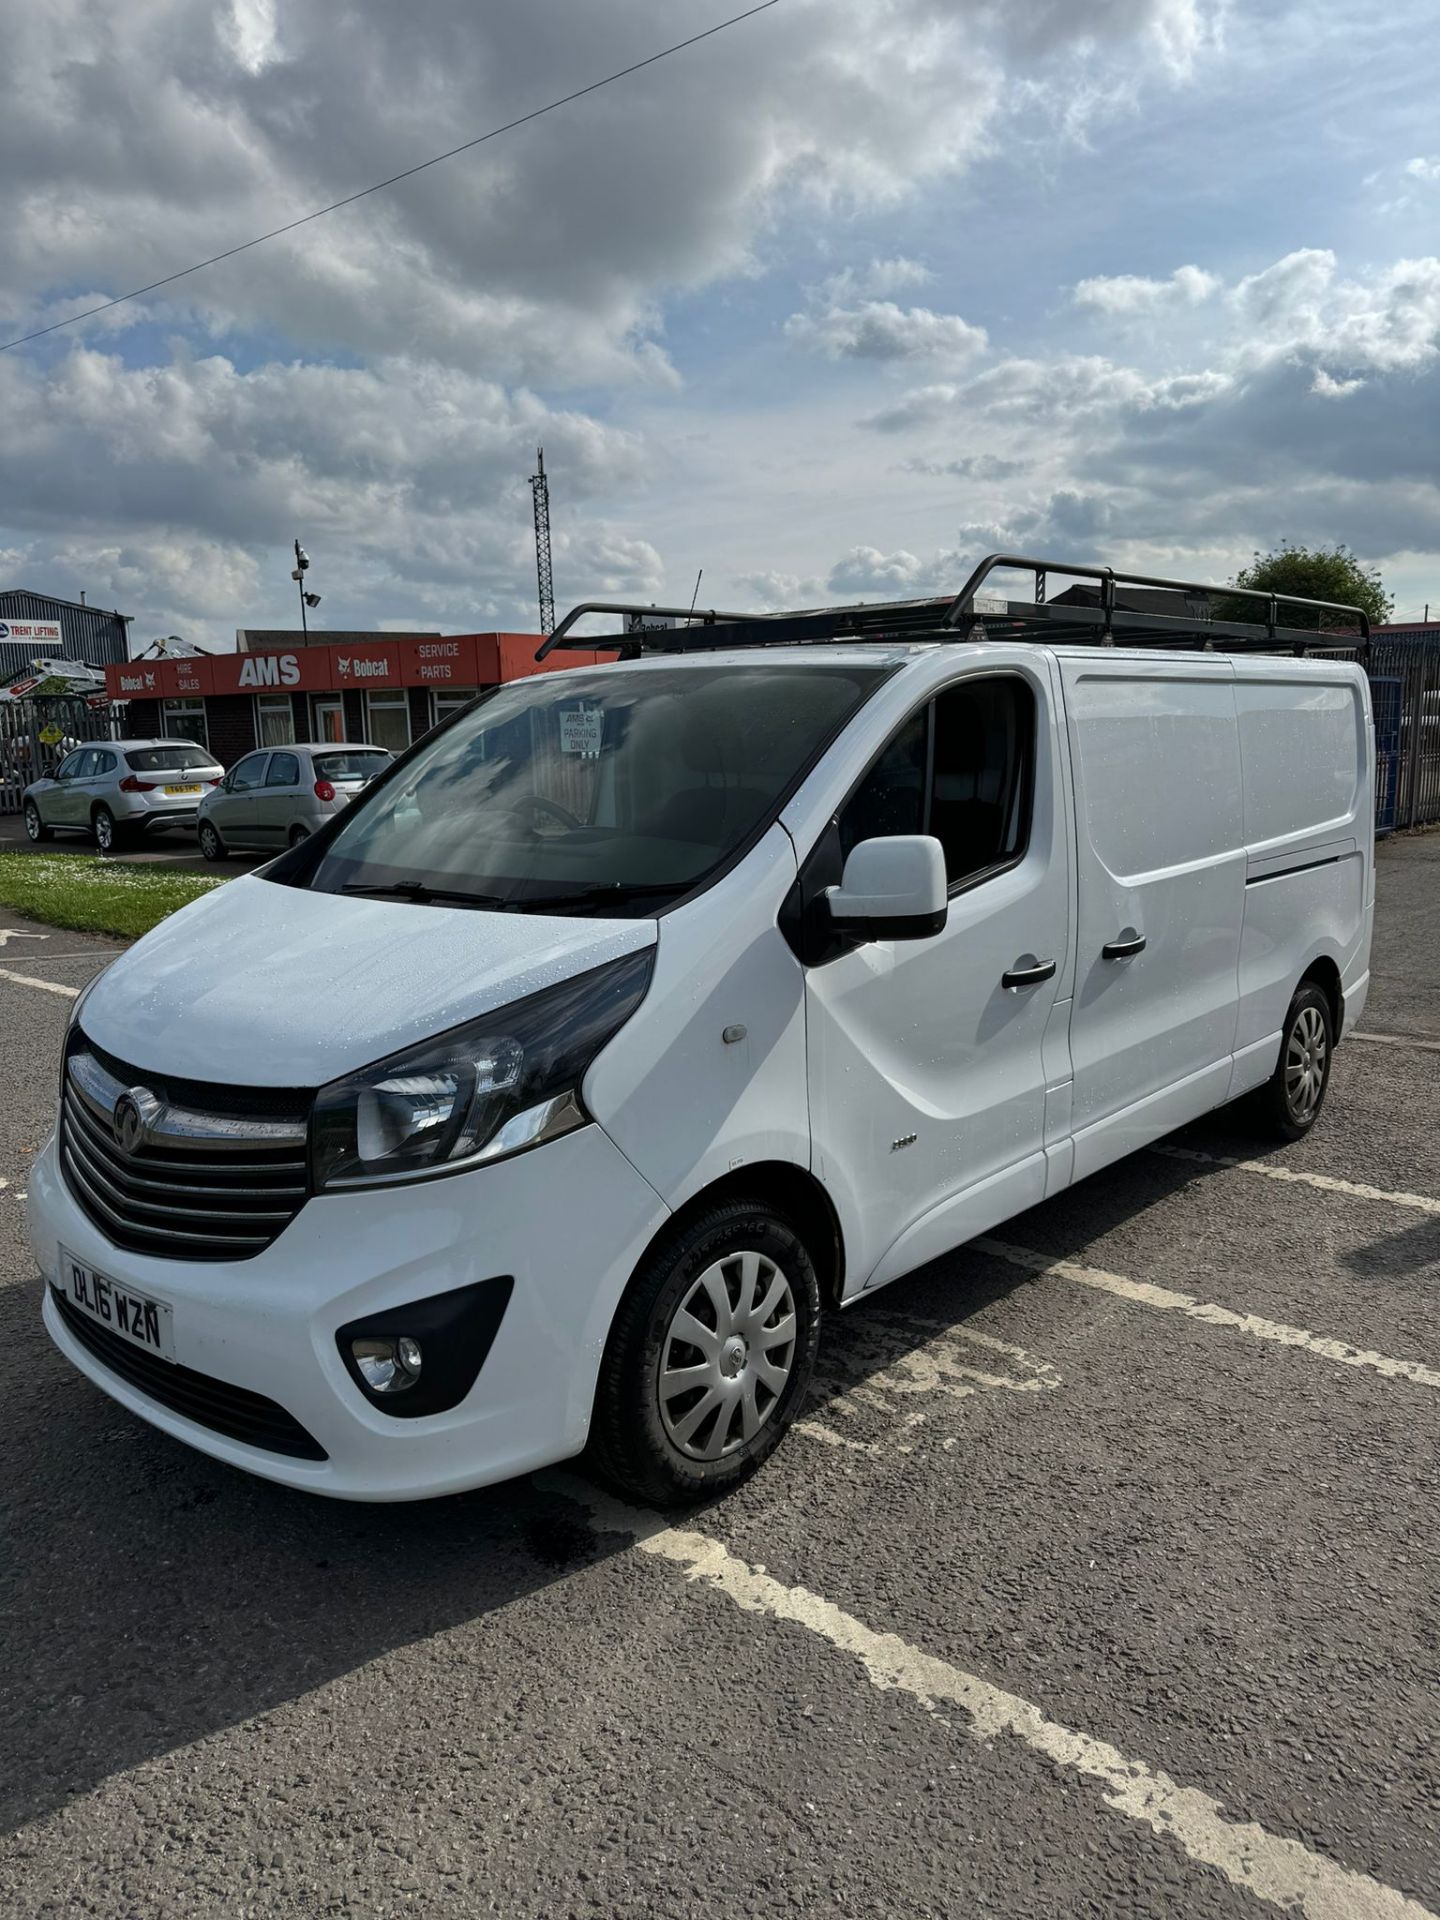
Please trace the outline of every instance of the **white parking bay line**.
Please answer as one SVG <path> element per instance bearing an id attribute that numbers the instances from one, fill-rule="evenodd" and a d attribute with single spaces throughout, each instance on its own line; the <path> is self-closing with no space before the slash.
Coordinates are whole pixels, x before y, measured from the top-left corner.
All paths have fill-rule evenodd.
<path id="1" fill-rule="evenodd" d="M 1175 1311 L 1199 1321 L 1287 1347 L 1303 1349 L 1341 1365 L 1374 1371 L 1389 1379 L 1404 1379 L 1425 1387 L 1440 1389 L 1440 1371 L 1415 1361 L 1395 1359 L 1299 1328 L 1220 1306 L 1174 1290 L 986 1238 L 973 1241 L 974 1248 L 1039 1275 L 1060 1278 L 1160 1310 Z"/>
<path id="2" fill-rule="evenodd" d="M 1432 1052 L 1440 1052 L 1440 1040 L 1420 1038 L 1411 1036 L 1368 1032 L 1355 1032 L 1345 1035 L 1347 1042 L 1352 1040 L 1374 1044 L 1398 1046 Z"/>
<path id="3" fill-rule="evenodd" d="M 81 990 L 61 983 L 36 978 L 0 967 L 0 980 L 35 988 L 72 999 L 77 998 Z"/>
<path id="4" fill-rule="evenodd" d="M 1180 1146 L 1154 1145 L 1149 1151 L 1169 1158 L 1238 1170 L 1284 1183 L 1301 1184 L 1320 1190 L 1393 1205 L 1440 1216 L 1440 1199 L 1408 1192 L 1380 1188 L 1331 1176 L 1299 1170 L 1260 1159 L 1219 1156 Z"/>
<path id="5" fill-rule="evenodd" d="M 1437 1920 L 1429 1909 L 1365 1874 L 1347 1870 L 1297 1842 L 1227 1817 L 1221 1802 L 1082 1732 L 1048 1718 L 1038 1705 L 909 1644 L 893 1633 L 882 1633 L 803 1587 L 784 1585 L 705 1534 L 666 1525 L 659 1516 L 623 1505 L 561 1475 L 546 1474 L 537 1483 L 588 1508 L 594 1531 L 631 1537 L 641 1551 L 681 1569 L 688 1580 L 721 1594 L 744 1612 L 798 1625 L 854 1659 L 874 1687 L 907 1694 L 932 1714 L 956 1707 L 968 1717 L 967 1734 L 983 1741 L 1010 1734 L 1062 1771 L 1092 1784 L 1105 1805 L 1178 1846 L 1190 1859 L 1220 1871 L 1230 1883 L 1281 1909 L 1317 1920 Z"/>

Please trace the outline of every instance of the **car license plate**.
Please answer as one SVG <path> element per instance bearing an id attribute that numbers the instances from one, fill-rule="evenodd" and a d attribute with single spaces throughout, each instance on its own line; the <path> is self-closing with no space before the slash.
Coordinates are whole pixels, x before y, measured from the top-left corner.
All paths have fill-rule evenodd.
<path id="1" fill-rule="evenodd" d="M 202 790 L 199 785 L 166 785 L 163 790 L 167 795 L 198 795 Z"/>
<path id="2" fill-rule="evenodd" d="M 173 1363 L 174 1355 L 171 1307 L 97 1272 L 60 1249 L 61 1286 L 74 1307 L 142 1349 Z"/>

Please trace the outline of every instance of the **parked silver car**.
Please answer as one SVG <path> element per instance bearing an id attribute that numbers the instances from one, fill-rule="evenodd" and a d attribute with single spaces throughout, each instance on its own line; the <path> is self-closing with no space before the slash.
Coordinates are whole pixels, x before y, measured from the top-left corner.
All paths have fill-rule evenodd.
<path id="1" fill-rule="evenodd" d="M 219 861 L 230 851 L 244 848 L 279 849 L 294 845 L 322 825 L 391 763 L 393 755 L 385 748 L 347 743 L 312 743 L 262 749 L 243 757 L 201 801 L 198 829 L 201 850 L 207 860 Z"/>
<path id="2" fill-rule="evenodd" d="M 109 852 L 126 838 L 174 828 L 194 828 L 202 797 L 220 782 L 225 771 L 207 750 L 186 739 L 134 739 L 82 744 L 64 756 L 53 775 L 32 782 L 24 791 L 23 810 L 27 833 L 32 841 L 46 841 L 56 831 L 92 834 L 101 852 Z"/>

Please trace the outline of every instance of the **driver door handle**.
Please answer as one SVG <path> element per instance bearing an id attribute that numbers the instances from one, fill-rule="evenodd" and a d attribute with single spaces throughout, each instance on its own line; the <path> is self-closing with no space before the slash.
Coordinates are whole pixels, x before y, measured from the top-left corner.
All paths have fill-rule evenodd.
<path id="1" fill-rule="evenodd" d="M 1015 989 L 1038 984 L 1054 976 L 1057 970 L 1057 960 L 1051 960 L 1018 965 L 1002 975 L 1001 984 L 1003 990 Z"/>
<path id="2" fill-rule="evenodd" d="M 1143 951 L 1147 944 L 1145 936 L 1139 934 L 1127 936 L 1102 946 L 1102 957 L 1108 960 L 1116 960 L 1131 957 Z"/>

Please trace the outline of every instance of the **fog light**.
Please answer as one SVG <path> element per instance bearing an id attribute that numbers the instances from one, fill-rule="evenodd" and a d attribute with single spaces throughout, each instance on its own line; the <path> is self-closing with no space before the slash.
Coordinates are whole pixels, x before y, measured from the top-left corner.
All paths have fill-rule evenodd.
<path id="1" fill-rule="evenodd" d="M 423 1360 L 419 1343 L 409 1336 L 360 1338 L 352 1341 L 351 1348 L 355 1363 L 366 1386 L 376 1394 L 394 1394 L 414 1386 L 420 1375 Z"/>

